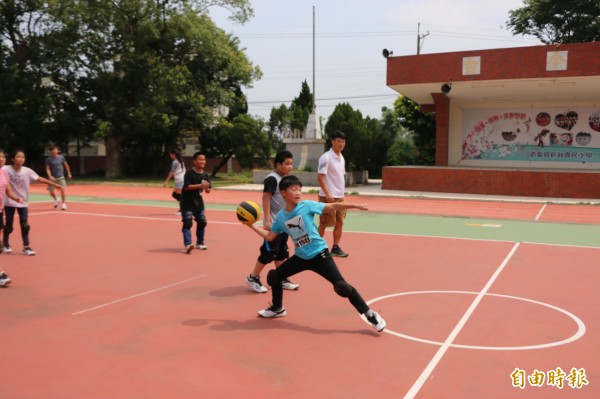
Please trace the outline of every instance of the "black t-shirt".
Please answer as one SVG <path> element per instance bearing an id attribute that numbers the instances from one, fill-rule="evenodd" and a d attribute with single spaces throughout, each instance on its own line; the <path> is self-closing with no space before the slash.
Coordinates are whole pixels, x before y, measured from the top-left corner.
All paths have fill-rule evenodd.
<path id="1" fill-rule="evenodd" d="M 202 189 L 190 190 L 185 189 L 190 185 L 195 185 L 200 184 L 204 181 L 208 181 L 210 185 L 210 180 L 209 176 L 206 172 L 198 173 L 193 168 L 188 170 L 187 170 L 184 176 L 184 182 L 182 190 L 181 205 L 181 211 L 196 211 L 204 209 L 203 199 L 201 194 L 203 190 Z"/>

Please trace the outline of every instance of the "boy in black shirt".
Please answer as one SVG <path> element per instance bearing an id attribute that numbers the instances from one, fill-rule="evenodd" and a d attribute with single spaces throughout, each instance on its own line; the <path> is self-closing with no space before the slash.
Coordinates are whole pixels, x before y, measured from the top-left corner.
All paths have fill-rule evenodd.
<path id="1" fill-rule="evenodd" d="M 185 251 L 188 255 L 194 248 L 205 250 L 208 248 L 204 242 L 205 228 L 207 223 L 202 195 L 202 190 L 209 194 L 211 190 L 210 178 L 204 170 L 206 162 L 206 157 L 198 151 L 193 156 L 193 167 L 185 173 L 181 199 L 181 210 L 183 226 L 182 230 L 184 241 Z M 196 245 L 192 245 L 192 236 L 191 229 L 193 225 L 193 218 L 196 222 Z"/>

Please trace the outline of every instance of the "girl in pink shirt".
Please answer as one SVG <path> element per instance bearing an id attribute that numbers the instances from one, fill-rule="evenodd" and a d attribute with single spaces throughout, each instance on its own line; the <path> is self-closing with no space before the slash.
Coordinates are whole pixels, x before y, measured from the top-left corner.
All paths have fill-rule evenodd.
<path id="1" fill-rule="evenodd" d="M 15 213 L 18 211 L 24 248 L 23 253 L 28 256 L 37 254 L 30 246 L 29 239 L 28 208 L 29 186 L 32 181 L 41 183 L 53 186 L 58 189 L 61 189 L 61 185 L 39 176 L 36 172 L 29 168 L 24 166 L 25 158 L 25 154 L 21 149 L 14 152 L 13 161 L 13 165 L 4 166 L 2 169 L 8 174 L 10 187 L 15 195 L 21 199 L 21 201 L 12 200 L 10 196 L 6 201 L 5 207 L 6 221 L 3 231 L 3 241 L 2 253 L 11 253 L 12 250 L 9 244 L 9 237 L 13 230 L 13 225 Z"/>
<path id="2" fill-rule="evenodd" d="M 10 187 L 9 182 L 8 175 L 5 170 L 2 169 L 6 162 L 6 157 L 4 151 L 0 148 L 0 229 L 4 228 L 3 227 L 3 218 L 4 196 L 6 195 L 10 198 L 18 202 L 22 202 L 23 200 L 15 196 Z M 11 283 L 11 280 L 5 272 L 0 269 L 0 287 L 4 287 Z"/>

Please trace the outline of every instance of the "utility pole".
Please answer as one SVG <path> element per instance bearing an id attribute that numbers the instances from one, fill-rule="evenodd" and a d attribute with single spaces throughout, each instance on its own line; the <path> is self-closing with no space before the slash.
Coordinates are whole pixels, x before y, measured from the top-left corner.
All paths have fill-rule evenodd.
<path id="1" fill-rule="evenodd" d="M 313 80 L 312 84 L 313 88 L 312 92 L 313 94 L 313 106 L 311 111 L 316 114 L 316 102 L 315 93 L 316 89 L 315 84 L 315 74 L 316 76 L 315 69 L 315 42 L 316 44 L 315 37 L 315 15 L 316 11 L 315 10 L 316 6 L 314 4 L 313 6 L 313 55 L 312 64 Z"/>
<path id="2" fill-rule="evenodd" d="M 417 42 L 417 55 L 419 55 L 421 50 L 422 45 L 422 41 L 423 43 L 425 37 L 429 35 L 429 31 L 426 32 L 428 33 L 421 35 L 420 32 L 420 22 L 418 23 Z"/>

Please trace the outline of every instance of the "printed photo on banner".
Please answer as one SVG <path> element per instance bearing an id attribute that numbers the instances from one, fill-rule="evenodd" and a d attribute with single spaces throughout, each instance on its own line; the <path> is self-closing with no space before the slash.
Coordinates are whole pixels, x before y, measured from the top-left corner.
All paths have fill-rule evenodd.
<path id="1" fill-rule="evenodd" d="M 568 109 L 547 108 L 543 109 L 513 109 L 509 110 L 469 109 L 463 111 L 463 134 L 462 159 L 475 160 L 537 161 L 566 162 L 600 162 L 600 109 L 586 108 Z"/>

